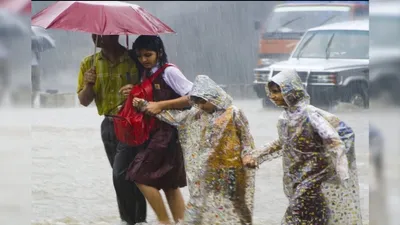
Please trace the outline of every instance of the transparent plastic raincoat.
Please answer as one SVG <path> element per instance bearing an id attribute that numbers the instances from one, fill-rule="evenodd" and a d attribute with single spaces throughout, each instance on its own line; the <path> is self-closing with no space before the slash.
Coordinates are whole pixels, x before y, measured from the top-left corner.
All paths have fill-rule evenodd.
<path id="1" fill-rule="evenodd" d="M 247 119 L 241 110 L 232 105 L 232 99 L 226 92 L 207 76 L 199 74 L 196 78 L 190 95 L 200 97 L 208 101 L 217 107 L 216 111 L 210 114 L 195 107 L 185 111 L 171 110 L 164 111 L 156 117 L 178 127 L 180 140 L 184 155 L 190 198 L 187 207 L 184 224 L 191 225 L 207 225 L 211 224 L 230 225 L 252 225 L 252 220 L 255 173 L 254 169 L 245 168 L 242 163 L 242 156 L 254 149 L 254 142 L 249 130 Z"/>
<path id="2" fill-rule="evenodd" d="M 284 173 L 283 180 L 285 194 L 290 201 L 281 225 L 362 225 L 359 197 L 359 189 L 354 146 L 355 136 L 352 129 L 334 115 L 309 104 L 309 97 L 300 78 L 294 70 L 287 70 L 276 75 L 270 80 L 279 86 L 287 106 L 279 118 L 277 127 L 279 138 L 274 141 L 251 153 L 257 160 L 258 164 L 282 156 Z"/>

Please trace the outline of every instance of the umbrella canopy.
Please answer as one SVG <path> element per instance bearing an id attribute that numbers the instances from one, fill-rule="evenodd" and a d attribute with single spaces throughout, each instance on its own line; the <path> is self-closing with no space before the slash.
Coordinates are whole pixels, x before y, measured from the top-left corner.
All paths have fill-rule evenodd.
<path id="1" fill-rule="evenodd" d="M 41 11 L 32 17 L 32 25 L 39 26 L 47 29 L 49 28 L 76 31 L 81 31 L 101 35 L 156 35 L 164 33 L 175 33 L 171 28 L 142 8 L 140 6 L 124 2 L 116 1 L 59 1 Z"/>
<path id="2" fill-rule="evenodd" d="M 14 13 L 8 11 L 8 10 L 0 8 L 0 36 L 5 37 L 21 36 L 25 35 L 29 35 L 29 27 L 26 23 L 25 25 L 22 20 L 17 17 Z"/>
<path id="3" fill-rule="evenodd" d="M 0 3 L 0 8 L 8 9 L 8 10 L 16 13 L 25 14 L 31 14 L 31 0 L 1 0 Z"/>
<path id="4" fill-rule="evenodd" d="M 31 26 L 31 43 L 32 51 L 37 52 L 41 52 L 45 51 L 49 49 L 55 48 L 55 42 L 53 38 L 49 35 L 47 34 L 46 30 L 40 27 L 35 26 Z"/>

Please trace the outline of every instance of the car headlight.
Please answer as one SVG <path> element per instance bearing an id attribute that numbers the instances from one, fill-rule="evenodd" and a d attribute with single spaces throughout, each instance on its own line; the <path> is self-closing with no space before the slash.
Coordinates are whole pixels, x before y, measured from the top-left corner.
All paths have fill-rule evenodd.
<path id="1" fill-rule="evenodd" d="M 332 84 L 336 84 L 337 82 L 337 75 L 333 73 L 328 73 L 330 74 L 315 74 L 311 75 L 311 83 L 319 83 Z"/>
<path id="2" fill-rule="evenodd" d="M 270 78 L 270 72 L 269 70 L 265 70 L 263 71 L 255 71 L 254 75 L 256 80 L 259 81 L 268 81 Z"/>
<path id="3" fill-rule="evenodd" d="M 261 67 L 263 67 L 271 65 L 277 61 L 267 58 L 262 58 L 260 59 L 259 60 L 258 66 L 259 65 Z"/>

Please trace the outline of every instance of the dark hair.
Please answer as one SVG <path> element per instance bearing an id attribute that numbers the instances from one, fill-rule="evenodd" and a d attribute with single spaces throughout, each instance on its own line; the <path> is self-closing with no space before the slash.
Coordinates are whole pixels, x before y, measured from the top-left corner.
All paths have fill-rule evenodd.
<path id="1" fill-rule="evenodd" d="M 285 98 L 286 103 L 290 106 L 292 106 L 296 104 L 302 99 L 305 97 L 306 97 L 306 93 L 302 90 L 292 90 L 285 94 L 286 96 L 286 100 Z M 272 81 L 271 80 L 268 84 L 268 88 L 270 89 L 274 87 L 277 87 L 279 91 L 282 91 L 279 85 Z"/>
<path id="2" fill-rule="evenodd" d="M 277 87 L 280 91 L 280 86 L 274 82 L 273 81 L 269 81 L 271 82 L 268 82 L 268 88 L 271 89 L 273 87 Z"/>
<path id="3" fill-rule="evenodd" d="M 140 35 L 135 41 L 132 46 L 132 50 L 130 55 L 136 63 L 138 66 L 139 70 L 143 70 L 142 66 L 137 59 L 136 50 L 147 49 L 145 50 L 155 51 L 157 55 L 157 59 L 160 64 L 163 65 L 167 63 L 168 63 L 167 53 L 166 53 L 164 45 L 162 40 L 159 36 L 153 35 Z"/>

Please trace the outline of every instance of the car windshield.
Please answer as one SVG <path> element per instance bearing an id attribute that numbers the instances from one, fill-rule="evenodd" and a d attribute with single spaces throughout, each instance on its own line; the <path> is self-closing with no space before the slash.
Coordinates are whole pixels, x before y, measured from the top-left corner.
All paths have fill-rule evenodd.
<path id="1" fill-rule="evenodd" d="M 370 38 L 370 43 L 371 47 L 389 47 L 400 46 L 400 17 L 391 16 L 393 17 L 385 16 L 370 16 L 370 30 L 372 30 Z M 386 32 L 378 32 L 383 29 Z"/>
<path id="2" fill-rule="evenodd" d="M 311 31 L 306 33 L 296 49 L 292 57 L 297 58 L 325 58 L 348 59 L 369 59 L 369 31 L 341 30 L 324 30 L 322 31 Z"/>
<path id="3" fill-rule="evenodd" d="M 326 24 L 336 22 L 344 21 L 349 19 L 350 7 L 346 6 L 283 6 L 276 8 L 267 22 L 265 31 L 268 33 L 277 31 L 284 32 L 304 32 L 311 28 L 316 27 L 320 25 L 326 21 Z"/>

